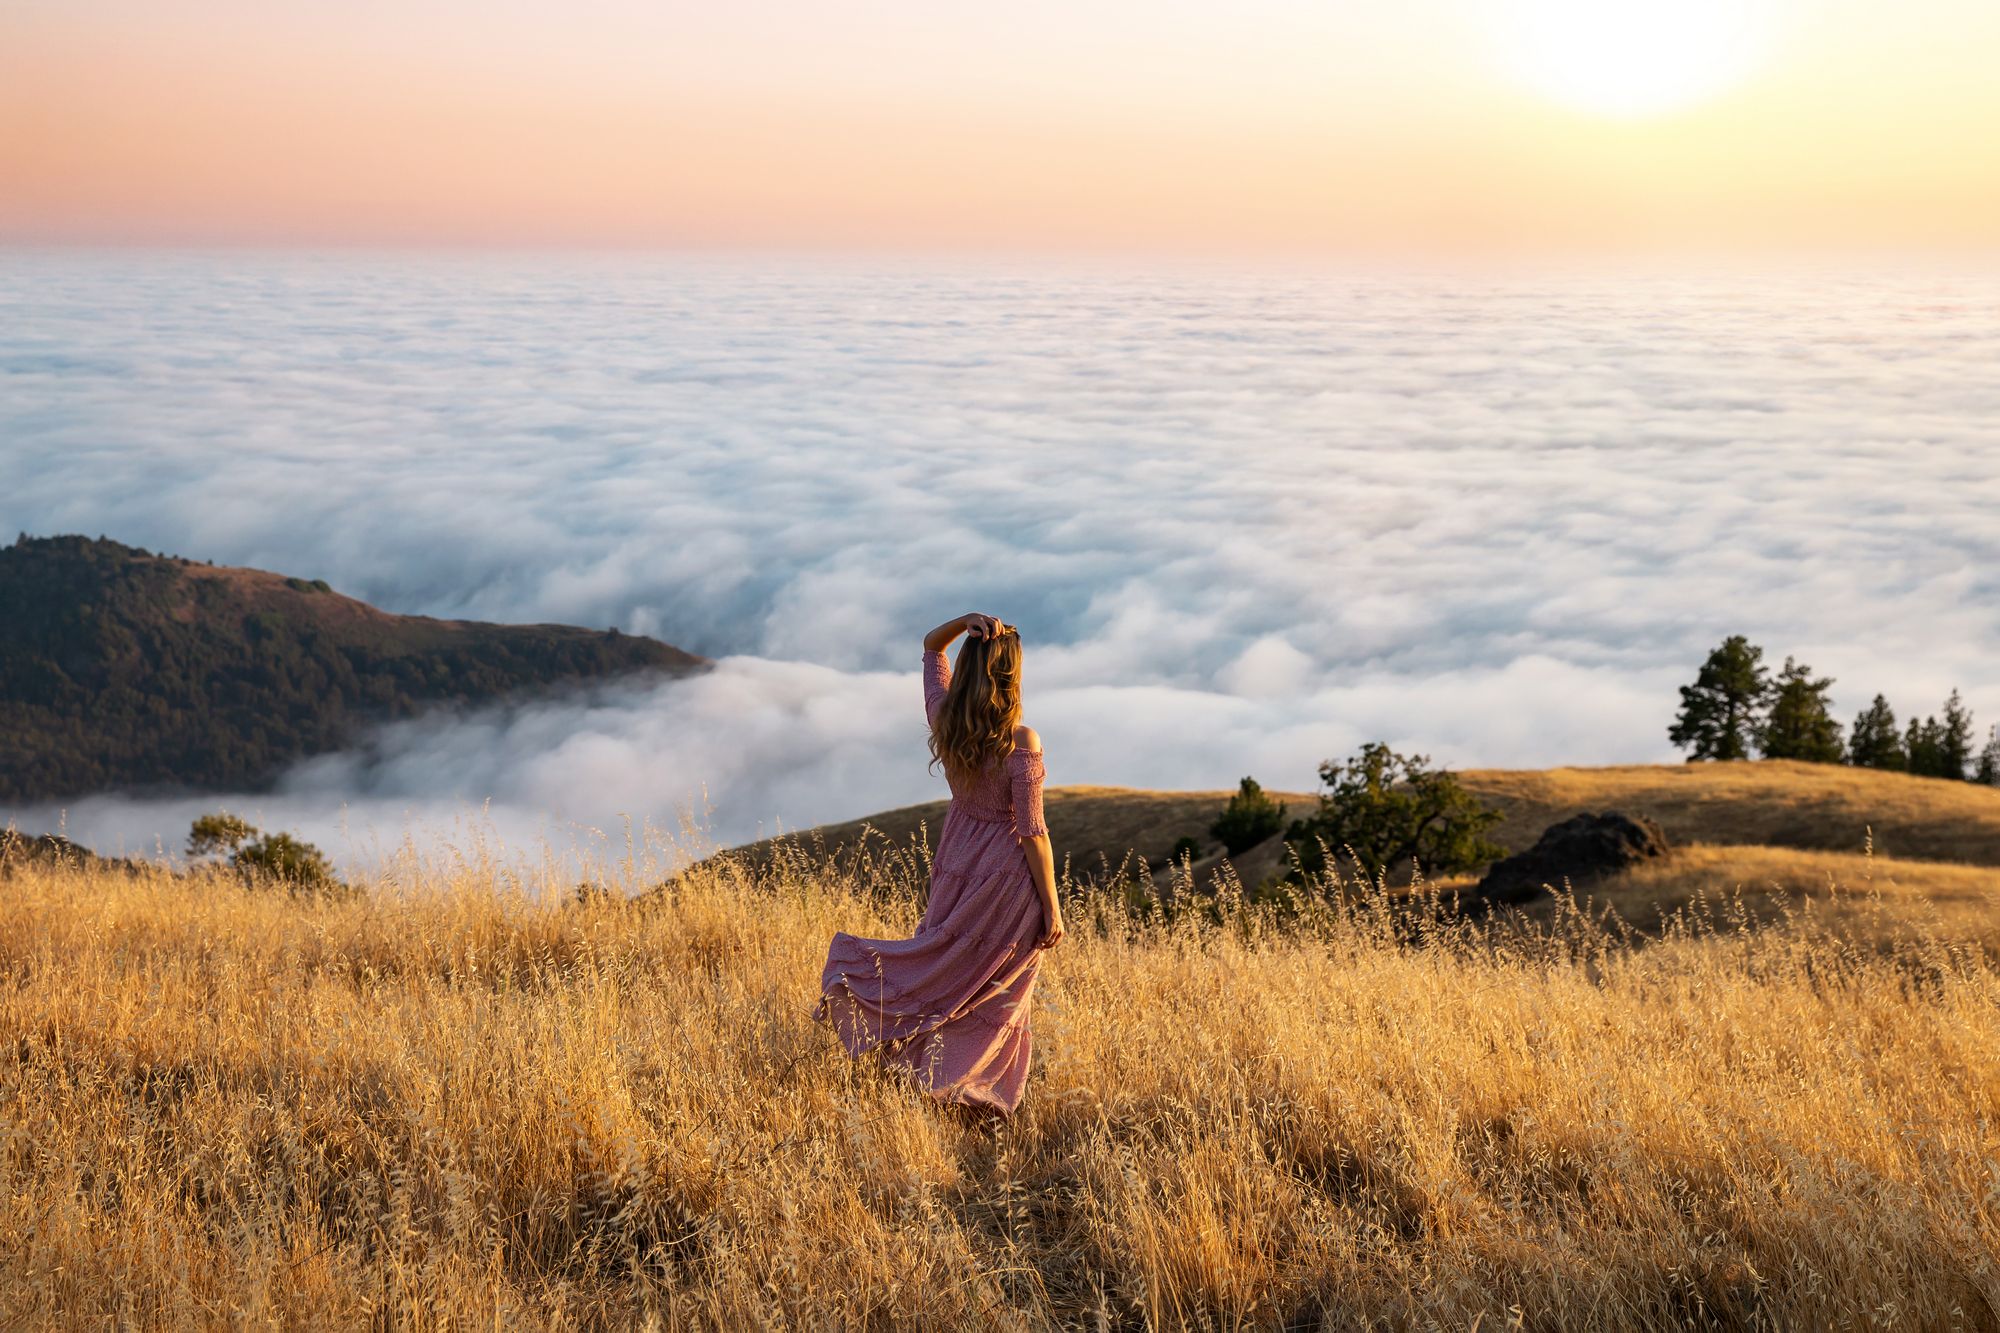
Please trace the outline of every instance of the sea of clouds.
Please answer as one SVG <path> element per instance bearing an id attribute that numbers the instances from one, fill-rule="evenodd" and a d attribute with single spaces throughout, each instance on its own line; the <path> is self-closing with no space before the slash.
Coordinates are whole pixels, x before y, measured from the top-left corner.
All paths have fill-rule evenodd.
<path id="1" fill-rule="evenodd" d="M 1984 726 L 2000 717 L 2000 270 L 1661 271 L 1489 274 L 619 257 L 173 255 L 42 251 L 0 254 L 0 531 L 103 534 L 160 551 L 307 576 L 396 612 L 621 627 L 719 659 L 700 678 L 397 724 L 354 753 L 312 760 L 259 796 L 133 801 L 114 795 L 0 814 L 109 848 L 174 847 L 193 813 L 223 803 L 305 833 L 349 861 L 470 823 L 510 843 L 621 838 L 625 819 L 729 842 L 929 798 L 916 670 L 922 631 L 967 608 L 1018 622 L 1028 645 L 1028 718 L 1045 734 L 1052 782 L 1219 788 L 1250 772 L 1275 788 L 1310 788 L 1317 763 L 1375 737 L 1467 767 L 1664 761 L 1676 693 L 1708 647 L 1734 631 L 1831 674 L 1843 718 L 1881 690 L 1907 715 L 1962 687 Z"/>

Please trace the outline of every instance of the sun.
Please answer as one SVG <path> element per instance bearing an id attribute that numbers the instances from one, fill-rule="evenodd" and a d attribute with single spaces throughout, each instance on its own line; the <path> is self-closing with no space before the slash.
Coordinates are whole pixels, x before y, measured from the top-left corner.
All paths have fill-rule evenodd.
<path id="1" fill-rule="evenodd" d="M 1612 116 L 1637 118 L 1665 114 L 1707 100 L 1735 86 L 1752 72 L 1768 46 L 1773 17 L 1770 4 L 1752 0 L 1496 0 L 1493 15 L 1502 49 L 1514 75 L 1542 95 L 1579 109 Z"/>

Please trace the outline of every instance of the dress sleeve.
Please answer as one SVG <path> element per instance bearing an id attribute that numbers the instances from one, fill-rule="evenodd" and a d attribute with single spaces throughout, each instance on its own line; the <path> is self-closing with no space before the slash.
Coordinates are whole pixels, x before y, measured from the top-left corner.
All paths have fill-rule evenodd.
<path id="1" fill-rule="evenodd" d="M 1048 831 L 1044 818 L 1043 791 L 1045 765 L 1042 753 L 1017 748 L 1008 758 L 1012 803 L 1013 832 L 1019 838 L 1047 835 Z"/>
<path id="2" fill-rule="evenodd" d="M 934 723 L 938 708 L 943 700 L 951 678 L 951 671 L 946 655 L 943 651 L 933 652 L 926 650 L 923 671 L 923 684 L 926 719 Z"/>

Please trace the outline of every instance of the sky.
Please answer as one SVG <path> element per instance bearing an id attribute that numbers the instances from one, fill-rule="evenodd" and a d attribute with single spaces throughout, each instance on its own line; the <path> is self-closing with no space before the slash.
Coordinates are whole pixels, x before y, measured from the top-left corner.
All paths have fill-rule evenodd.
<path id="1" fill-rule="evenodd" d="M 724 5 L 652 0 L 367 0 L 4 0 L 0 24 L 0 241 L 296 245 L 659 247 L 712 249 L 1457 254 L 1674 250 L 1991 249 L 2000 238 L 2000 6 L 1977 0 L 1412 0 L 1392 5 L 1280 0 L 969 4 L 916 0 L 750 0 Z"/>

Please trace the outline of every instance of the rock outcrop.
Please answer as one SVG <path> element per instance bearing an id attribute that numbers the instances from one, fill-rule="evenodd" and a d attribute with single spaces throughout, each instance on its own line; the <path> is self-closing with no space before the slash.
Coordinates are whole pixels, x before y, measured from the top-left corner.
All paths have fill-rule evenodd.
<path id="1" fill-rule="evenodd" d="M 1547 828 L 1532 848 L 1496 863 L 1468 897 L 1475 909 L 1528 902 L 1550 887 L 1587 885 L 1667 853 L 1670 847 L 1659 825 L 1643 817 L 1634 818 L 1614 812 L 1580 814 Z"/>

